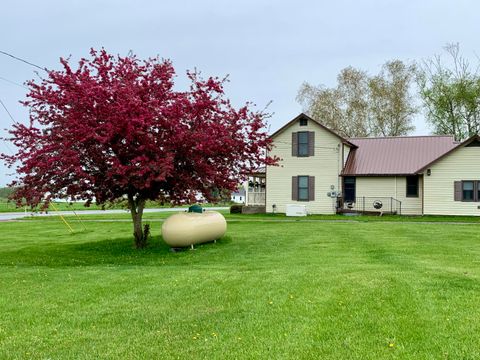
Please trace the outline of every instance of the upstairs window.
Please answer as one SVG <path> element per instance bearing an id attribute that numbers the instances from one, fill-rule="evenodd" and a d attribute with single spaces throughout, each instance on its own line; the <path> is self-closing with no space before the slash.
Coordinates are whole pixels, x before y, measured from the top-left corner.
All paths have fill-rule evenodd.
<path id="1" fill-rule="evenodd" d="M 301 118 L 299 122 L 299 125 L 302 126 L 307 126 L 308 124 L 308 119 L 304 118 Z"/>
<path id="2" fill-rule="evenodd" d="M 299 132 L 292 132 L 292 157 L 307 157 L 315 155 L 315 132 L 311 131 L 303 131 Z"/>
<path id="3" fill-rule="evenodd" d="M 309 133 L 307 132 L 298 132 L 298 156 L 300 157 L 304 157 L 309 156 Z"/>
<path id="4" fill-rule="evenodd" d="M 417 176 L 407 176 L 406 179 L 406 197 L 418 197 L 419 195 L 419 189 L 418 191 L 419 185 L 419 177 Z"/>

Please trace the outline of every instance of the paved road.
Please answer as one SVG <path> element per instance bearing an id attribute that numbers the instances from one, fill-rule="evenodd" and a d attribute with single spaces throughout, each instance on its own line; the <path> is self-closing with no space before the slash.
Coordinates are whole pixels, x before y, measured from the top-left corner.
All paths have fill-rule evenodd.
<path id="1" fill-rule="evenodd" d="M 81 210 L 76 212 L 77 214 L 82 215 L 112 214 L 123 214 L 127 213 L 127 210 Z M 27 212 L 27 215 L 23 212 L 14 212 L 10 213 L 0 213 L 0 221 L 5 221 L 19 219 L 27 216 L 33 216 Z M 33 214 L 34 217 L 54 216 L 63 215 L 67 216 L 74 215 L 73 211 L 51 211 L 47 213 L 41 213 Z M 187 208 L 159 208 L 155 209 L 145 209 L 143 213 L 171 212 L 184 211 Z M 209 207 L 205 210 L 228 210 L 228 207 Z"/>

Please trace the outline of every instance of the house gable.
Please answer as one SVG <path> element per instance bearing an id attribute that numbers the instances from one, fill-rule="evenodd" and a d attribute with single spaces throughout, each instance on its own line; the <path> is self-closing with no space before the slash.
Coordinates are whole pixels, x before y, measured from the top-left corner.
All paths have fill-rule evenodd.
<path id="1" fill-rule="evenodd" d="M 302 128 L 311 124 L 315 124 L 323 130 L 331 134 L 340 139 L 342 143 L 346 144 L 351 147 L 355 148 L 356 146 L 345 138 L 340 135 L 319 122 L 303 113 L 302 113 L 287 123 L 271 135 L 269 136 L 273 139 L 283 132 L 288 130 L 291 126 L 296 124 Z M 300 126 L 304 121 L 307 125 Z"/>
<path id="2" fill-rule="evenodd" d="M 314 213 L 332 213 L 336 210 L 332 207 L 332 199 L 327 197 L 327 192 L 331 191 L 332 186 L 339 191 L 341 187 L 339 174 L 343 167 L 343 147 L 348 147 L 344 139 L 317 122 L 303 114 L 301 114 L 272 135 L 273 147 L 269 155 L 281 158 L 277 166 L 268 166 L 266 171 L 267 181 L 267 195 L 266 205 L 267 213 L 271 211 L 274 204 L 278 212 L 285 212 L 286 204 L 299 204 L 307 206 L 307 211 Z M 309 136 L 313 136 L 314 142 L 313 147 L 307 156 L 298 156 L 292 148 L 295 146 L 293 133 L 308 132 Z M 296 196 L 296 190 L 300 190 L 302 182 L 298 179 L 304 180 L 308 177 L 308 191 L 307 201 L 303 200 L 303 196 Z M 309 140 L 309 146 L 313 144 Z M 296 180 L 298 186 L 294 186 Z"/>
<path id="3" fill-rule="evenodd" d="M 435 159 L 427 164 L 416 171 L 416 173 L 421 173 L 425 171 L 427 169 L 448 156 L 462 148 L 467 147 L 480 147 L 480 135 L 474 135 L 469 138 L 451 149 Z"/>
<path id="4" fill-rule="evenodd" d="M 480 203 L 477 195 L 474 200 L 466 201 L 462 200 L 462 182 L 470 182 L 475 184 L 474 190 L 478 192 L 478 181 L 480 181 L 480 166 L 478 166 L 478 160 L 480 157 L 480 146 L 470 144 L 475 144 L 479 139 L 477 135 L 458 145 L 457 147 L 444 156 L 438 159 L 424 168 L 424 213 L 435 215 L 473 215 L 480 216 Z"/>

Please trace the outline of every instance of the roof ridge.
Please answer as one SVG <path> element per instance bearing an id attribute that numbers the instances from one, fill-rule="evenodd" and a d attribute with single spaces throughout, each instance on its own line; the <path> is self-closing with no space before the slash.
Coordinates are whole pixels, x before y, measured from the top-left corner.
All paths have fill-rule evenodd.
<path id="1" fill-rule="evenodd" d="M 347 138 L 347 140 L 351 140 L 372 139 L 390 139 L 409 138 L 440 138 L 438 137 L 452 138 L 455 136 L 451 135 L 414 135 L 410 136 L 406 135 L 408 136 L 388 136 L 368 137 L 353 137 Z"/>

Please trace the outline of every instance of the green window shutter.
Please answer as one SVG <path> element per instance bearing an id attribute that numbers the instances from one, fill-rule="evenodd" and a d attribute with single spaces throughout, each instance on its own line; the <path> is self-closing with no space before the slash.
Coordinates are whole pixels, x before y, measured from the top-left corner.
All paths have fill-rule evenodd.
<path id="1" fill-rule="evenodd" d="M 292 200 L 297 201 L 298 199 L 298 178 L 297 176 L 293 176 L 292 179 Z"/>
<path id="2" fill-rule="evenodd" d="M 297 132 L 293 132 L 292 135 L 292 157 L 297 157 L 298 155 L 298 136 Z"/>

